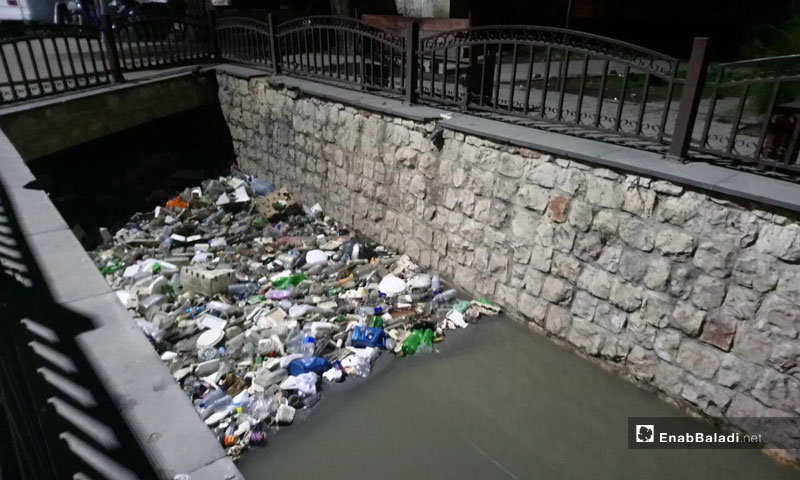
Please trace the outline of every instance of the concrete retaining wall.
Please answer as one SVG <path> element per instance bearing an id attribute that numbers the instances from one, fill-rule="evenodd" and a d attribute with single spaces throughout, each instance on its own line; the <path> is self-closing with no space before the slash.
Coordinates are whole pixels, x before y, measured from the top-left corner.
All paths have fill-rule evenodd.
<path id="1" fill-rule="evenodd" d="M 218 72 L 219 96 L 242 169 L 292 189 L 305 203 L 320 203 L 325 211 L 369 237 L 404 252 L 424 266 L 436 269 L 458 286 L 496 301 L 513 317 L 619 367 L 640 381 L 706 414 L 734 417 L 797 415 L 800 411 L 800 263 L 800 227 L 798 215 L 686 188 L 676 184 L 518 148 L 445 129 L 439 142 L 430 140 L 436 122 L 416 122 L 300 95 L 297 91 L 271 86 L 264 78 L 240 79 Z"/>

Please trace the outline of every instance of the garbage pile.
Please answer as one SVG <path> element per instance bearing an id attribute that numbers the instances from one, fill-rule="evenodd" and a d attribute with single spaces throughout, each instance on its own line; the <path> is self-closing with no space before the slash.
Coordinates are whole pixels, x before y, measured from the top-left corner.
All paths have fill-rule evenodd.
<path id="1" fill-rule="evenodd" d="M 311 408 L 319 401 L 324 382 L 340 382 L 349 376 L 367 377 L 376 358 L 385 350 L 400 356 L 432 352 L 434 344 L 443 340 L 447 329 L 464 328 L 481 316 L 497 314 L 500 310 L 486 300 L 460 301 L 455 289 L 446 289 L 438 276 L 424 271 L 404 255 L 393 254 L 365 240 L 323 214 L 319 205 L 301 206 L 285 188 L 277 191 L 267 182 L 235 171 L 231 176 L 207 180 L 148 212 L 137 213 L 113 235 L 101 229 L 105 243 L 90 254 L 124 305 L 133 312 L 138 325 L 152 343 L 202 417 L 234 459 L 249 445 L 265 443 L 267 435 L 292 422 L 298 409 Z"/>

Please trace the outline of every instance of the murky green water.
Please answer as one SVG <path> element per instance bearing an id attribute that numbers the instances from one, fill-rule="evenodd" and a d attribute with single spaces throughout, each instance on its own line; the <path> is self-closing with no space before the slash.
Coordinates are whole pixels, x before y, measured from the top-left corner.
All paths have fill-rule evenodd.
<path id="1" fill-rule="evenodd" d="M 756 450 L 628 450 L 626 432 L 628 416 L 676 416 L 678 411 L 646 392 L 531 333 L 524 327 L 506 319 L 490 319 L 449 338 L 435 355 L 379 362 L 377 370 L 367 382 L 353 382 L 345 390 L 325 397 L 308 418 L 281 432 L 268 446 L 251 452 L 238 464 L 248 480 L 283 478 L 332 480 L 377 479 L 609 479 L 704 479 L 746 480 L 799 479 L 800 473 L 783 468 Z"/>

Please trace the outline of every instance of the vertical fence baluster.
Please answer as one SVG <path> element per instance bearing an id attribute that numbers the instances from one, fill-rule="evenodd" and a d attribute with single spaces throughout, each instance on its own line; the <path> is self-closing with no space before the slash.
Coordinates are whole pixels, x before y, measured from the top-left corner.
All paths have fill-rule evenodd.
<path id="1" fill-rule="evenodd" d="M 31 39 L 26 39 L 24 43 L 26 45 L 30 60 L 33 66 L 34 75 L 39 89 L 39 94 L 40 96 L 44 94 L 44 89 L 39 69 L 38 63 L 36 57 L 33 52 L 33 49 L 31 43 Z"/>
<path id="2" fill-rule="evenodd" d="M 599 128 L 601 125 L 601 121 L 603 108 L 603 104 L 605 100 L 605 96 L 606 84 L 608 74 L 609 60 L 605 59 L 603 63 L 601 81 L 596 109 L 594 125 L 595 128 Z"/>
<path id="3" fill-rule="evenodd" d="M 782 84 L 781 80 L 775 81 L 772 93 L 770 97 L 769 105 L 760 130 L 757 146 L 754 157 L 755 160 L 761 160 L 763 146 L 769 126 L 770 121 L 773 114 L 774 109 L 778 93 Z"/>
<path id="4" fill-rule="evenodd" d="M 502 57 L 503 43 L 498 43 L 497 48 L 497 52 L 494 64 L 494 76 L 493 85 L 494 89 L 493 100 L 493 108 L 499 108 L 499 100 L 500 84 L 502 65 Z"/>
<path id="5" fill-rule="evenodd" d="M 22 81 L 24 89 L 26 93 L 26 98 L 32 96 L 32 92 L 29 85 L 28 75 L 26 69 L 19 52 L 18 42 L 14 40 L 11 44 L 13 48 L 18 67 L 21 73 Z"/>
<path id="6" fill-rule="evenodd" d="M 455 59 L 455 72 L 453 96 L 453 101 L 458 104 L 459 98 L 459 90 L 461 70 L 461 65 L 462 49 L 461 45 L 456 46 Z"/>
<path id="7" fill-rule="evenodd" d="M 794 126 L 793 131 L 790 142 L 786 149 L 784 153 L 784 157 L 783 162 L 786 165 L 792 165 L 792 157 L 794 154 L 797 147 L 798 142 L 798 138 L 800 138 L 800 122 L 796 122 Z"/>
<path id="8" fill-rule="evenodd" d="M 623 80 L 620 93 L 619 100 L 617 106 L 617 111 L 614 124 L 614 130 L 618 132 L 621 131 L 621 120 L 625 101 L 625 97 L 627 93 L 627 86 L 630 74 L 630 66 L 626 65 L 624 69 Z"/>
<path id="9" fill-rule="evenodd" d="M 18 94 L 16 90 L 16 86 L 6 57 L 5 48 L 6 45 L 0 43 L 0 58 L 4 70 L 7 74 L 8 84 L 11 90 L 12 98 L 15 101 L 19 99 Z"/>
<path id="10" fill-rule="evenodd" d="M 530 98 L 531 86 L 533 73 L 534 55 L 534 45 L 529 45 L 528 67 L 526 77 L 526 84 L 525 101 L 523 109 L 523 113 L 527 115 L 529 110 Z"/>
<path id="11" fill-rule="evenodd" d="M 750 84 L 748 82 L 744 87 L 740 100 L 737 107 L 736 114 L 731 130 L 726 149 L 727 154 L 730 155 L 733 150 L 735 144 L 735 140 L 738 135 L 739 124 L 740 125 L 750 88 Z"/>
<path id="12" fill-rule="evenodd" d="M 565 49 L 562 59 L 562 63 L 560 67 L 559 78 L 560 86 L 556 121 L 563 121 L 563 108 L 565 97 L 567 78 L 568 80 L 570 56 L 571 51 Z"/>
<path id="13" fill-rule="evenodd" d="M 649 92 L 650 80 L 651 77 L 649 73 L 646 73 L 642 96 L 641 103 L 638 115 L 636 133 L 637 136 L 642 135 L 644 115 L 648 96 Z"/>
<path id="14" fill-rule="evenodd" d="M 584 53 L 584 60 L 582 65 L 581 76 L 581 80 L 577 102 L 575 114 L 575 121 L 576 125 L 581 125 L 582 105 L 585 92 L 586 78 L 587 77 L 589 60 L 590 57 L 588 53 Z"/>
<path id="15" fill-rule="evenodd" d="M 48 81 L 51 89 L 51 93 L 55 92 L 55 86 L 54 79 L 51 68 L 49 55 L 47 53 L 43 39 L 44 38 L 39 37 L 38 40 L 39 46 L 43 56 L 44 63 L 46 68 L 47 76 Z"/>
<path id="16" fill-rule="evenodd" d="M 545 72 L 543 78 L 543 84 L 541 96 L 540 118 L 545 118 L 546 104 L 548 87 L 549 81 L 550 69 L 552 57 L 552 50 L 550 46 L 548 46 L 546 52 L 546 57 Z"/>
<path id="17" fill-rule="evenodd" d="M 518 56 L 518 44 L 514 42 L 512 53 L 512 69 L 510 85 L 509 90 L 508 111 L 513 111 L 513 106 L 515 89 L 517 68 Z"/>
<path id="18" fill-rule="evenodd" d="M 708 39 L 703 37 L 696 37 L 694 41 L 691 56 L 689 62 L 689 69 L 680 103 L 675 129 L 669 150 L 668 156 L 673 158 L 682 159 L 686 157 L 692 139 L 694 123 L 696 119 L 699 103 L 702 96 L 703 88 L 708 62 Z M 708 123 L 710 123 L 712 111 L 709 111 Z"/>
<path id="19" fill-rule="evenodd" d="M 677 61 L 675 61 L 671 68 L 671 75 L 669 78 L 669 85 L 667 91 L 667 96 L 665 100 L 664 107 L 661 117 L 657 138 L 659 143 L 663 143 L 664 137 L 666 134 L 666 125 L 674 92 L 678 67 Z"/>

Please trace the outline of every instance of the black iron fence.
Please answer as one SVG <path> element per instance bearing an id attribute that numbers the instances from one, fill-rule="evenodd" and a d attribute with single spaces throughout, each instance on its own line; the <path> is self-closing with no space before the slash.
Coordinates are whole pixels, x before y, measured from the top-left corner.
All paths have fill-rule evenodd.
<path id="1" fill-rule="evenodd" d="M 0 37 L 0 105 L 105 84 L 110 81 L 109 66 L 101 40 L 100 32 L 93 28 L 76 26 L 38 25 L 24 28 L 5 27 Z"/>
<path id="2" fill-rule="evenodd" d="M 119 66 L 122 71 L 130 71 L 154 69 L 208 61 L 214 58 L 213 36 L 207 18 L 203 17 L 168 17 L 131 21 L 123 20 L 114 23 L 110 31 L 119 57 Z"/>
<path id="3" fill-rule="evenodd" d="M 633 45 L 594 35 L 554 28 L 518 26 L 480 27 L 444 33 L 423 39 L 418 53 L 419 76 L 417 89 L 421 99 L 460 105 L 468 109 L 484 110 L 653 140 L 659 143 L 665 142 L 665 128 L 674 97 L 679 63 L 677 59 Z"/>
<path id="4" fill-rule="evenodd" d="M 383 91 L 412 103 L 421 101 L 460 109 L 520 118 L 535 126 L 554 126 L 597 138 L 658 146 L 673 158 L 686 158 L 690 151 L 715 156 L 741 164 L 800 172 L 800 55 L 721 64 L 708 67 L 707 40 L 697 38 L 688 63 L 642 47 L 604 37 L 557 28 L 522 26 L 477 27 L 444 32 L 421 39 L 416 22 L 404 32 L 385 30 L 351 18 L 325 16 L 303 17 L 275 25 L 271 15 L 264 21 L 240 17 L 217 18 L 212 10 L 203 17 L 155 18 L 113 23 L 106 17 L 103 29 L 77 28 L 26 31 L 0 38 L 0 92 L 3 104 L 123 79 L 122 73 L 218 60 L 243 63 L 272 72 L 311 78 L 361 90 Z"/>
<path id="5" fill-rule="evenodd" d="M 341 82 L 362 88 L 388 91 L 401 95 L 405 87 L 404 62 L 406 54 L 403 37 L 356 20 L 342 17 L 317 16 L 300 18 L 286 22 L 278 26 L 276 36 L 278 59 L 281 70 L 286 73 Z"/>

